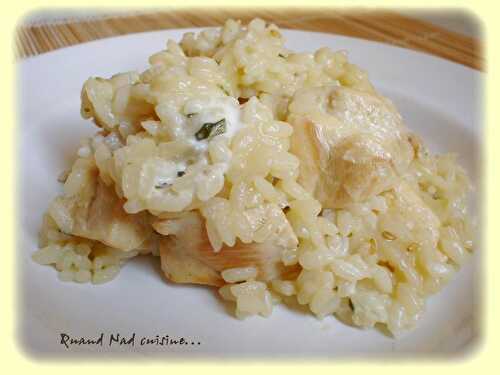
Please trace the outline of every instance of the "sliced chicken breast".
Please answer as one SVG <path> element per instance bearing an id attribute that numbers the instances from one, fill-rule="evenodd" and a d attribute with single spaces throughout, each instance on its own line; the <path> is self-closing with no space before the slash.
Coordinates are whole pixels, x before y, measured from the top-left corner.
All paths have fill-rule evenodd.
<path id="1" fill-rule="evenodd" d="M 75 194 L 61 196 L 55 199 L 50 208 L 49 212 L 56 222 L 61 230 L 73 235 L 87 238 L 101 242 L 111 247 L 127 251 L 140 247 L 143 242 L 150 237 L 152 231 L 149 221 L 149 215 L 145 212 L 131 215 L 126 213 L 123 208 L 125 201 L 117 196 L 112 186 L 108 186 L 98 177 L 95 165 L 89 164 L 88 168 L 80 168 L 78 173 L 85 174 L 85 178 L 80 191 Z"/>
<path id="2" fill-rule="evenodd" d="M 280 260 L 284 247 L 271 242 L 243 244 L 239 241 L 232 247 L 224 246 L 219 252 L 214 252 L 207 235 L 204 220 L 198 213 L 189 212 L 178 218 L 161 220 L 152 225 L 158 232 L 169 235 L 161 240 L 160 245 L 161 267 L 167 278 L 173 282 L 202 284 L 222 287 L 225 283 L 219 273 L 225 269 L 254 266 L 258 269 L 257 280 L 271 280 L 279 276 L 283 277 L 292 276 L 299 271 L 297 267 L 285 267 Z"/>
<path id="3" fill-rule="evenodd" d="M 298 181 L 321 202 L 324 208 L 341 208 L 351 203 L 365 200 L 390 188 L 395 183 L 396 177 L 406 170 L 415 153 L 408 139 L 409 133 L 405 127 L 401 117 L 393 105 L 386 99 L 375 94 L 360 91 L 350 88 L 335 86 L 324 87 L 310 88 L 298 91 L 290 105 L 290 113 L 288 120 L 294 127 L 291 143 L 291 152 L 298 156 L 301 162 Z"/>

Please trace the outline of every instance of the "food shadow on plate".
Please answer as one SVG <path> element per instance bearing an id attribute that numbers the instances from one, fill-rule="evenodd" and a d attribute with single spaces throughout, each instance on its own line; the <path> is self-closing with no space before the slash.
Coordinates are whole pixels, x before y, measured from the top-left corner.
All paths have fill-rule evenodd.
<path id="1" fill-rule="evenodd" d="M 235 314 L 235 303 L 230 301 L 224 300 L 220 295 L 217 287 L 198 284 L 176 283 L 168 280 L 165 276 L 162 270 L 159 258 L 148 255 L 142 255 L 131 259 L 125 267 L 132 266 L 147 274 L 151 274 L 149 270 L 153 271 L 154 277 L 157 277 L 168 288 L 191 290 L 194 289 L 202 290 L 215 296 L 216 305 L 218 309 L 215 313 L 220 313 L 224 314 L 230 318 L 241 321 L 246 320 L 237 318 Z M 296 298 L 291 298 L 283 297 L 280 304 L 274 305 L 274 308 L 286 310 L 294 314 L 305 316 L 314 317 L 307 305 L 303 305 L 299 304 Z M 340 324 L 360 331 L 364 330 L 354 324 L 350 314 L 342 314 L 342 310 L 337 314 L 331 315 L 324 317 L 335 324 Z M 393 338 L 392 334 L 382 324 L 375 327 L 381 334 L 389 338 Z M 348 305 L 342 308 L 349 309 Z M 318 322 L 322 322 L 321 318 Z"/>

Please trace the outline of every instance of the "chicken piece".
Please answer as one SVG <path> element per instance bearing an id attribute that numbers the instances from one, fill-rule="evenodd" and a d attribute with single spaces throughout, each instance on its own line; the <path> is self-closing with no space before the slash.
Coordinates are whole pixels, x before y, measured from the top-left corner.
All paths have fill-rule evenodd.
<path id="1" fill-rule="evenodd" d="M 405 171 L 414 155 L 412 146 L 408 140 L 408 132 L 403 123 L 400 115 L 389 101 L 378 95 L 340 86 L 331 86 L 305 89 L 298 91 L 290 105 L 290 114 L 287 120 L 294 126 L 294 132 L 291 138 L 291 152 L 298 156 L 301 162 L 298 181 L 321 202 L 324 208 L 341 208 L 351 203 L 360 202 L 391 188 L 396 181 L 396 177 Z"/>
<path id="2" fill-rule="evenodd" d="M 66 233 L 99 241 L 111 247 L 127 251 L 137 248 L 151 235 L 152 231 L 149 222 L 149 215 L 144 212 L 131 215 L 126 213 L 123 209 L 124 200 L 117 196 L 112 186 L 107 186 L 98 176 L 97 169 L 94 164 L 80 158 L 73 168 L 72 173 L 83 178 L 81 187 L 75 192 L 56 198 L 49 209 L 49 213 L 54 219 L 60 229 Z M 70 173 L 69 179 L 73 178 Z"/>
<path id="3" fill-rule="evenodd" d="M 75 210 L 75 224 L 72 234 L 93 239 L 112 247 L 124 250 L 132 250 L 140 246 L 150 236 L 151 232 L 146 212 L 132 215 L 126 213 L 123 208 L 124 200 L 119 198 L 111 187 L 106 186 L 100 179 L 97 179 L 96 194 L 85 208 Z"/>
<path id="4" fill-rule="evenodd" d="M 299 266 L 285 267 L 281 262 L 281 254 L 285 247 L 270 242 L 245 244 L 239 241 L 232 247 L 225 246 L 218 252 L 214 252 L 207 235 L 204 220 L 197 212 L 189 212 L 176 219 L 169 219 L 158 221 L 152 225 L 159 233 L 170 234 L 160 241 L 160 253 L 162 269 L 168 279 L 177 283 L 191 283 L 218 286 L 226 284 L 220 275 L 221 270 L 233 268 L 255 266 L 258 270 L 257 280 L 265 281 L 271 280 L 279 276 L 283 278 L 291 277 L 299 272 Z"/>
<path id="5" fill-rule="evenodd" d="M 386 212 L 379 215 L 379 225 L 381 230 L 388 228 L 399 228 L 398 232 L 394 234 L 408 242 L 418 242 L 433 249 L 437 247 L 439 236 L 439 230 L 441 223 L 439 219 L 429 206 L 425 203 L 416 190 L 406 181 L 400 180 L 391 191 L 384 194 L 388 208 Z"/>

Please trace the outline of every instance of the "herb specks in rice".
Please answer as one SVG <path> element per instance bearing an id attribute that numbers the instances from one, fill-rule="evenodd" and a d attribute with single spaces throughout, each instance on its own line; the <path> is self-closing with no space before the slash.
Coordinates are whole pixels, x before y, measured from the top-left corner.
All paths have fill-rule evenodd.
<path id="1" fill-rule="evenodd" d="M 459 262 L 472 247 L 472 234 L 468 224 L 466 175 L 451 156 L 428 153 L 420 140 L 412 135 L 394 106 L 387 104 L 358 67 L 348 62 L 346 54 L 326 47 L 310 53 L 289 51 L 276 27 L 257 19 L 245 25 L 230 19 L 223 28 L 196 35 L 187 33 L 179 44 L 168 40 L 167 49 L 150 57 L 150 68 L 143 72 L 128 72 L 105 78 L 89 78 L 81 91 L 81 114 L 99 125 L 100 133 L 82 143 L 78 157 L 65 181 L 64 193 L 51 203 L 40 232 L 40 250 L 33 258 L 43 264 L 55 264 L 62 280 L 105 282 L 113 278 L 127 259 L 145 251 L 160 256 L 165 276 L 174 281 L 219 285 L 226 281 L 219 293 L 234 304 L 236 316 L 269 315 L 276 295 L 295 299 L 319 317 L 347 314 L 356 326 L 371 327 L 382 321 L 394 333 L 412 329 L 423 311 L 424 298 L 442 287 L 454 272 L 448 260 Z M 192 267 L 194 258 L 204 267 Z M 236 265 L 229 273 L 227 264 Z"/>
<path id="2" fill-rule="evenodd" d="M 218 135 L 222 134 L 226 132 L 226 122 L 225 118 L 224 118 L 214 123 L 207 123 L 203 124 L 201 128 L 195 133 L 195 137 L 198 141 L 206 139 L 210 139 Z"/>

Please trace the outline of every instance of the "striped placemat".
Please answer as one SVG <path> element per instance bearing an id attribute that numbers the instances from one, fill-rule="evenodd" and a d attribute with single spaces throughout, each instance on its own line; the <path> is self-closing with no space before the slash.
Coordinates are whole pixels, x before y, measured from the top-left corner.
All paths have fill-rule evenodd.
<path id="1" fill-rule="evenodd" d="M 20 25 L 17 29 L 15 37 L 16 57 L 25 58 L 60 48 L 102 38 L 138 32 L 177 28 L 213 26 L 221 25 L 227 18 L 236 18 L 247 22 L 256 16 L 285 28 L 332 33 L 378 41 L 425 52 L 477 69 L 483 69 L 484 63 L 480 42 L 476 39 L 455 33 L 425 22 L 401 15 L 392 11 L 321 9 L 307 10 L 301 9 L 287 10 L 277 9 L 210 9 L 162 10 L 145 13 L 137 13 L 97 18 L 69 20 L 47 24 L 31 24 Z"/>

